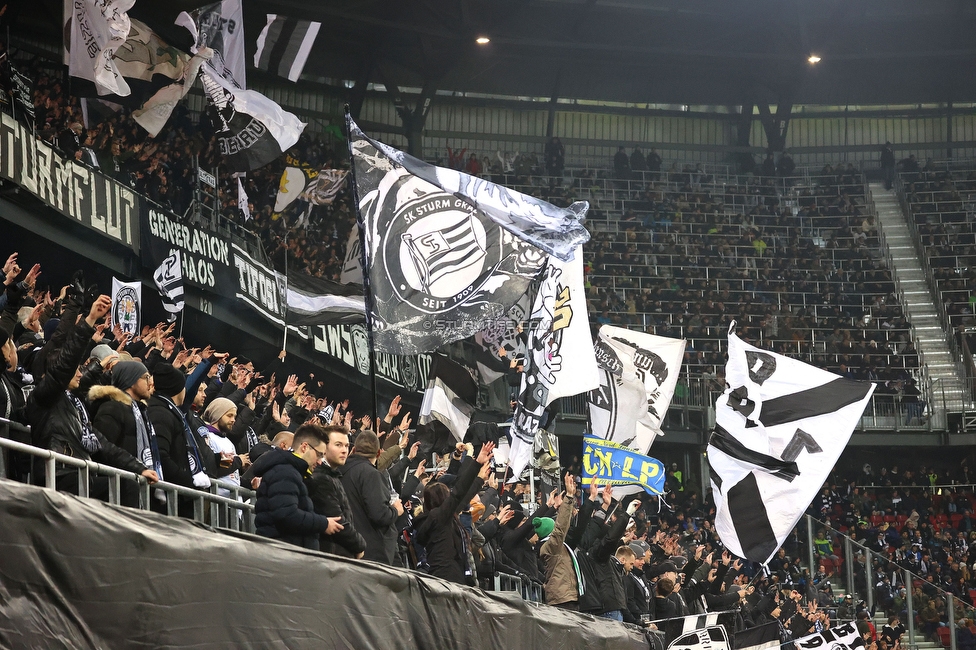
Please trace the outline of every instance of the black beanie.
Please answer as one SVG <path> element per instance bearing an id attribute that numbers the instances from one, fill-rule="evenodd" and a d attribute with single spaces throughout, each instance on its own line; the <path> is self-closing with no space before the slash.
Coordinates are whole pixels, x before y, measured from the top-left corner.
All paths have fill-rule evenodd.
<path id="1" fill-rule="evenodd" d="M 154 369 L 153 376 L 155 392 L 166 397 L 171 398 L 177 395 L 185 388 L 186 378 L 185 374 L 180 370 L 168 363 L 160 363 Z"/>

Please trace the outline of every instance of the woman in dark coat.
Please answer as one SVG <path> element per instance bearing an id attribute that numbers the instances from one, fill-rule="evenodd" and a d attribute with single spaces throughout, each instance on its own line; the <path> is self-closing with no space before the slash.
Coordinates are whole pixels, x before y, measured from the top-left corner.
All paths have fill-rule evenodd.
<path id="1" fill-rule="evenodd" d="M 432 483 L 426 487 L 423 494 L 424 512 L 415 523 L 416 541 L 424 547 L 432 575 L 461 584 L 474 585 L 473 569 L 468 560 L 470 541 L 458 518 L 459 513 L 481 487 L 491 470 L 490 459 L 493 453 L 494 443 L 484 444 L 476 460 L 467 459 L 463 462 L 452 490 L 442 483 Z"/>

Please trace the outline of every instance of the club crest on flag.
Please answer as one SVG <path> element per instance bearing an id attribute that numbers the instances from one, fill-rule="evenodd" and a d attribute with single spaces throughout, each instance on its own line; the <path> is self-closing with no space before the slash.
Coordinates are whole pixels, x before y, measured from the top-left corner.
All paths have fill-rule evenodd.
<path id="1" fill-rule="evenodd" d="M 122 282 L 113 277 L 113 286 L 111 316 L 112 325 L 118 325 L 126 334 L 138 335 L 140 330 L 141 298 L 141 284 L 137 282 L 129 283 Z"/>

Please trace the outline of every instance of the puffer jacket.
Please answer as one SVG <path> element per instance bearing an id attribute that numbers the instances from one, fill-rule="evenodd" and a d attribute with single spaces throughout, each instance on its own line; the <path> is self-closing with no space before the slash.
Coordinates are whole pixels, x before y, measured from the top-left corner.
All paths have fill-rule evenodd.
<path id="1" fill-rule="evenodd" d="M 355 529 L 353 522 L 353 513 L 341 481 L 341 475 L 334 469 L 323 462 L 313 473 L 307 484 L 315 512 L 326 517 L 342 517 L 343 530 L 331 535 L 322 534 L 320 541 L 320 550 L 347 557 L 355 557 L 366 550 L 366 542 L 362 535 Z"/>
<path id="2" fill-rule="evenodd" d="M 309 549 L 320 550 L 319 537 L 328 527 L 328 520 L 326 516 L 315 513 L 313 503 L 305 483 L 309 468 L 305 460 L 290 452 L 276 449 L 263 455 L 256 464 L 255 475 L 263 478 L 257 492 L 257 501 L 255 507 L 255 527 L 258 535 L 277 539 Z"/>

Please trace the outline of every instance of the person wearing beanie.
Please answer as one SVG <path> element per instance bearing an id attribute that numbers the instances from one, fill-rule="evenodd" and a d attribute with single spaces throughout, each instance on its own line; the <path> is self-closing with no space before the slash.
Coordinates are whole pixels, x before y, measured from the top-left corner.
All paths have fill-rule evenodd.
<path id="1" fill-rule="evenodd" d="M 548 517 L 535 517 L 532 521 L 532 525 L 539 542 L 544 542 L 551 534 L 555 526 L 555 523 L 553 519 Z"/>
<path id="2" fill-rule="evenodd" d="M 565 542 L 570 527 L 575 503 L 576 486 L 573 474 L 567 473 L 564 477 L 565 495 L 557 495 L 553 502 L 556 512 L 555 520 L 547 519 L 554 523 L 545 536 L 533 519 L 534 529 L 539 536 L 546 538 L 538 551 L 545 568 L 545 586 L 546 604 L 574 611 L 578 610 L 583 583 L 578 560 L 575 552 Z"/>
<path id="3" fill-rule="evenodd" d="M 152 378 L 145 365 L 140 362 L 130 361 L 117 363 L 111 372 L 111 385 L 95 385 L 89 389 L 88 398 L 93 413 L 92 424 L 112 443 L 123 448 L 142 462 L 147 468 L 156 470 L 157 474 L 163 473 L 157 445 L 156 434 L 147 412 L 147 403 L 153 392 Z"/>
<path id="4" fill-rule="evenodd" d="M 215 463 L 212 451 L 195 436 L 186 418 L 183 406 L 186 395 L 186 378 L 183 372 L 168 363 L 158 363 L 153 372 L 154 394 L 149 401 L 148 413 L 156 429 L 163 471 L 168 481 L 187 487 L 209 488 L 208 462 Z M 186 497 L 178 497 L 178 508 L 181 516 L 192 516 L 192 500 Z"/>
<path id="5" fill-rule="evenodd" d="M 93 423 L 78 391 L 82 374 L 80 367 L 98 323 L 111 309 L 111 297 L 102 294 L 94 300 L 86 317 L 79 320 L 67 335 L 63 343 L 46 362 L 47 370 L 28 397 L 26 408 L 34 445 L 86 461 L 91 460 L 142 475 L 151 483 L 161 479 L 155 470 L 148 467 L 123 448 L 112 443 Z M 78 490 L 78 473 L 76 469 L 62 466 L 56 469 L 56 486 L 58 490 L 76 494 Z M 89 496 L 108 500 L 109 482 L 107 477 L 90 476 Z M 137 505 L 138 493 L 133 482 L 122 481 L 122 505 Z M 33 466 L 40 476 L 44 474 L 43 461 Z M 140 378 L 143 385 L 140 390 L 149 386 Z"/>
<path id="6" fill-rule="evenodd" d="M 464 456 L 452 489 L 439 482 L 430 482 L 423 491 L 424 511 L 414 523 L 416 541 L 425 548 L 431 574 L 460 584 L 475 585 L 477 577 L 468 533 L 460 524 L 459 513 L 467 503 L 465 496 L 480 490 L 493 467 L 490 461 L 495 445 L 489 441 L 483 445 L 476 459 Z"/>
<path id="7" fill-rule="evenodd" d="M 653 588 L 645 579 L 643 570 L 646 559 L 650 554 L 649 544 L 642 540 L 636 540 L 627 545 L 634 554 L 634 561 L 631 569 L 624 579 L 624 584 L 627 601 L 627 613 L 624 620 L 632 621 L 636 624 L 641 624 L 643 618 L 651 613 L 650 607 L 653 602 Z"/>
<path id="8" fill-rule="evenodd" d="M 365 430 L 357 436 L 353 450 L 339 470 L 343 487 L 349 500 L 353 515 L 353 525 L 366 541 L 365 559 L 393 565 L 397 539 L 396 521 L 404 512 L 403 504 L 393 490 L 389 475 L 376 469 L 376 463 L 380 453 L 379 439 L 373 431 Z"/>
<path id="9" fill-rule="evenodd" d="M 231 400 L 220 397 L 212 401 L 204 411 L 201 418 L 205 427 L 197 432 L 204 439 L 218 459 L 221 468 L 231 470 L 224 475 L 229 482 L 240 485 L 240 468 L 249 466 L 249 460 L 246 454 L 238 455 L 234 444 L 228 437 L 233 430 L 236 421 L 237 407 Z M 229 497 L 229 490 L 220 487 L 218 494 Z"/>

